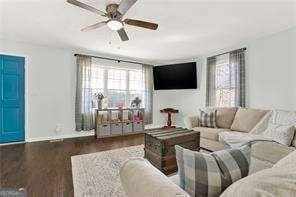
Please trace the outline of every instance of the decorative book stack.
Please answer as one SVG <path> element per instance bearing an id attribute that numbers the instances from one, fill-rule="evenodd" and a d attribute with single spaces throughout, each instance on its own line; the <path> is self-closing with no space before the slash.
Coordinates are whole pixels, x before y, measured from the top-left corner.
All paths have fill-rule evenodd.
<path id="1" fill-rule="evenodd" d="M 96 136 L 97 138 L 101 138 L 108 137 L 124 135 L 140 133 L 144 132 L 144 119 L 145 109 L 143 108 L 114 108 L 110 109 L 96 109 L 96 118 L 95 116 L 96 124 L 95 130 Z"/>

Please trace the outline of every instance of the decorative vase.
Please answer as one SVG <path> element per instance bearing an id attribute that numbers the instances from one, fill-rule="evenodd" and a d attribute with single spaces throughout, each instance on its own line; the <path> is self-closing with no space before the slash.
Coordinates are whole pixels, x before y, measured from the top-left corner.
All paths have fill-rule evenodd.
<path id="1" fill-rule="evenodd" d="M 98 106 L 98 109 L 102 109 L 102 100 L 98 100 L 97 102 Z"/>

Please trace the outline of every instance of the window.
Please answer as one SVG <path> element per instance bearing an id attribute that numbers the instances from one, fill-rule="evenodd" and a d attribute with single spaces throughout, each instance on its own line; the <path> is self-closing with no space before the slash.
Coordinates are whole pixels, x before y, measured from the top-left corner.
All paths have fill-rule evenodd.
<path id="1" fill-rule="evenodd" d="M 207 63 L 207 106 L 225 107 L 238 106 L 245 107 L 245 70 L 244 53 L 244 49 L 239 50 L 208 58 Z"/>
<path id="2" fill-rule="evenodd" d="M 143 80 L 144 75 L 140 72 L 142 71 L 138 71 L 132 70 L 134 71 L 129 71 L 129 101 L 127 102 L 131 103 L 134 98 L 139 97 L 142 101 L 142 103 L 145 103 L 145 90 L 144 86 L 145 88 L 144 78 Z"/>
<path id="3" fill-rule="evenodd" d="M 235 106 L 235 97 L 236 85 L 234 82 L 234 76 L 232 72 L 232 68 L 230 67 L 229 60 L 229 54 L 226 54 L 219 58 L 222 58 L 222 62 L 218 64 L 216 64 L 215 79 L 215 85 L 216 101 L 215 106 L 221 106 L 219 107 L 228 106 Z"/>
<path id="4" fill-rule="evenodd" d="M 145 108 L 144 124 L 151 124 L 153 119 L 152 115 L 153 101 L 153 97 L 152 93 L 153 89 L 153 66 L 145 64 L 134 64 L 127 62 L 110 61 L 103 58 L 94 58 L 84 55 L 77 55 L 76 60 L 77 68 L 75 108 L 75 117 L 76 129 L 77 131 L 90 130 L 95 127 L 95 108 L 98 108 L 99 104 L 95 98 L 95 93 L 101 93 L 108 98 L 103 100 L 102 107 L 114 108 L 121 107 L 130 107 L 132 101 L 138 98 L 135 103 L 139 104 L 139 99 L 142 101 L 140 106 Z"/>
<path id="5" fill-rule="evenodd" d="M 92 94 L 100 92 L 104 94 L 107 98 L 106 101 L 107 101 L 106 105 L 111 108 L 120 107 L 130 107 L 132 100 L 138 97 L 142 100 L 141 105 L 142 108 L 145 102 L 145 85 L 144 80 L 143 73 L 141 68 L 136 69 L 122 68 L 106 67 L 99 65 L 93 65 L 93 70 L 92 74 L 91 83 Z"/>
<path id="6" fill-rule="evenodd" d="M 107 75 L 107 89 L 105 90 L 107 97 L 108 103 L 108 107 L 124 107 L 126 106 L 126 102 L 127 92 L 128 90 L 126 86 L 127 76 L 127 72 L 126 70 L 112 69 L 106 69 Z"/>

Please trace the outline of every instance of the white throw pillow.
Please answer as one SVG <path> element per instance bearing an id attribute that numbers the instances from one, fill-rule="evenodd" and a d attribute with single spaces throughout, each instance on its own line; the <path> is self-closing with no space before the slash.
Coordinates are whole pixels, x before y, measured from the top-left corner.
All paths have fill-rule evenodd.
<path id="1" fill-rule="evenodd" d="M 293 143 L 293 136 L 295 135 L 296 117 L 296 112 L 294 111 L 288 111 L 284 110 L 274 109 L 271 114 L 267 114 L 255 127 L 250 133 L 254 134 L 258 134 L 271 138 L 275 141 L 281 144 L 290 146 L 291 144 L 295 146 L 294 144 L 296 144 L 296 140 L 295 138 Z"/>
<path id="2" fill-rule="evenodd" d="M 275 141 L 281 144 L 289 146 L 291 145 L 294 136 L 295 130 L 294 125 L 281 125 L 269 123 L 268 128 L 261 134 L 264 136 L 272 138 Z"/>
<path id="3" fill-rule="evenodd" d="M 270 122 L 274 124 L 289 125 L 296 125 L 296 111 L 277 110 L 273 110 L 272 117 L 271 116 Z"/>

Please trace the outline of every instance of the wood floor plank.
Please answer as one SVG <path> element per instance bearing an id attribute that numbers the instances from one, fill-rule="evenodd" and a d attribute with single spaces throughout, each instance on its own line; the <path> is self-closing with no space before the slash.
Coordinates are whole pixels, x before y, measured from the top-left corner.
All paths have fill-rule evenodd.
<path id="1" fill-rule="evenodd" d="M 90 153 L 130 146 L 142 144 L 144 143 L 144 137 L 143 133 L 138 135 L 124 136 L 111 138 L 97 139 L 93 137 L 87 137 L 68 139 L 63 140 L 65 141 L 53 142 L 44 141 L 42 142 L 36 142 L 3 146 L 0 146 L 0 188 L 26 188 L 28 196 L 33 197 L 69 197 L 73 196 L 73 188 L 71 164 L 71 156 Z"/>

